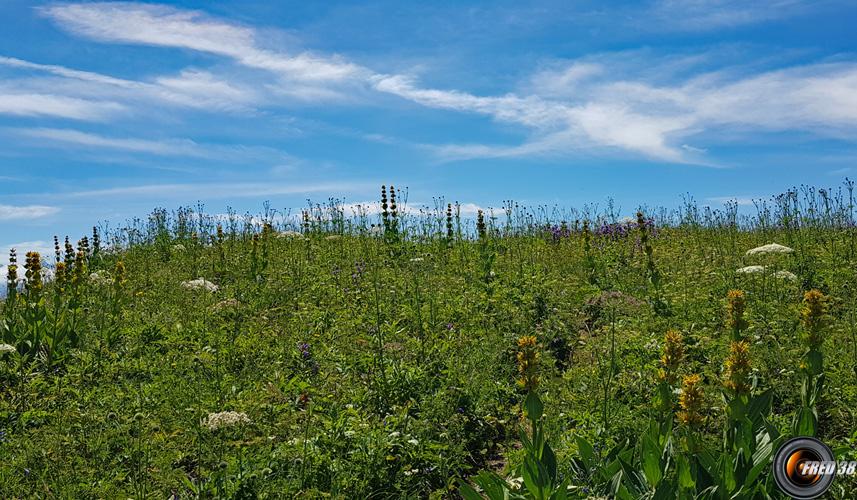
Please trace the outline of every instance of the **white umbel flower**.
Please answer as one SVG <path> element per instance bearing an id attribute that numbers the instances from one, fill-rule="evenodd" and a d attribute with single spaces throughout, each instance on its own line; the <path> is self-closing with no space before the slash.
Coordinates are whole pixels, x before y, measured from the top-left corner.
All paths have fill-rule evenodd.
<path id="1" fill-rule="evenodd" d="M 181 286 L 187 289 L 195 290 L 202 289 L 206 290 L 210 292 L 216 292 L 220 289 L 217 285 L 200 277 L 194 280 L 186 281 L 182 282 Z"/>
<path id="2" fill-rule="evenodd" d="M 299 232 L 291 230 L 287 230 L 285 231 L 279 232 L 277 236 L 280 238 L 299 238 L 303 235 Z"/>
<path id="3" fill-rule="evenodd" d="M 186 249 L 184 245 L 179 243 L 180 244 L 174 244 L 172 248 L 174 252 L 184 252 Z"/>
<path id="4" fill-rule="evenodd" d="M 0 344 L 0 355 L 7 353 L 12 353 L 17 352 L 15 346 L 3 343 L 4 344 Z"/>
<path id="5" fill-rule="evenodd" d="M 225 412 L 211 413 L 209 414 L 203 419 L 202 424 L 212 431 L 214 431 L 223 428 L 233 427 L 250 423 L 250 420 L 246 413 L 231 411 L 223 411 Z"/>
<path id="6" fill-rule="evenodd" d="M 752 265 L 737 269 L 735 273 L 744 274 L 751 274 L 762 273 L 766 270 L 766 266 L 756 265 Z"/>
<path id="7" fill-rule="evenodd" d="M 746 255 L 754 255 L 777 254 L 785 254 L 794 252 L 794 249 L 775 243 L 772 243 L 751 249 L 746 252 Z"/>
<path id="8" fill-rule="evenodd" d="M 90 274 L 89 279 L 90 283 L 94 284 L 98 286 L 103 286 L 112 285 L 113 281 L 108 272 L 104 270 L 100 270 Z"/>
<path id="9" fill-rule="evenodd" d="M 797 278 L 798 279 L 796 275 L 788 271 L 782 270 L 778 271 L 773 274 L 776 278 L 778 278 L 790 281 L 797 281 Z"/>

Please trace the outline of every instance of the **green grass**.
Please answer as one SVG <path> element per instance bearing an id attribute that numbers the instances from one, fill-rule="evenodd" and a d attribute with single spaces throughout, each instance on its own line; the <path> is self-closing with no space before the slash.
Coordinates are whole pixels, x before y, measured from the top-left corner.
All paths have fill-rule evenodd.
<path id="1" fill-rule="evenodd" d="M 539 390 L 545 406 L 544 428 L 557 457 L 559 475 L 569 478 L 576 494 L 598 486 L 572 470 L 581 437 L 594 445 L 597 454 L 627 440 L 633 444 L 657 417 L 658 375 L 665 331 L 677 328 L 685 338 L 685 357 L 680 374 L 701 373 L 706 396 L 698 439 L 716 448 L 725 425 L 722 372 L 732 333 L 725 323 L 727 291 L 745 290 L 754 393 L 773 391 L 771 424 L 787 435 L 800 405 L 801 359 L 805 351 L 799 313 L 803 292 L 815 287 L 831 297 L 824 352 L 825 387 L 818 409 L 820 438 L 836 449 L 857 444 L 857 295 L 857 233 L 846 209 L 833 213 L 805 201 L 793 211 L 779 204 L 752 220 L 737 221 L 732 211 L 706 215 L 687 211 L 649 237 L 651 264 L 634 223 L 627 237 L 591 236 L 588 254 L 580 223 L 568 220 L 568 233 L 553 237 L 536 211 L 511 210 L 508 218 L 489 219 L 481 239 L 464 220 L 455 220 L 448 239 L 444 216 L 407 217 L 385 235 L 373 236 L 364 218 L 345 219 L 334 210 L 314 209 L 305 225 L 285 227 L 289 219 L 270 218 L 274 230 L 264 230 L 247 219 L 224 223 L 224 236 L 217 238 L 213 218 L 192 211 L 156 212 L 149 221 L 102 237 L 123 242 L 121 251 L 87 251 L 87 268 L 77 284 L 48 282 L 39 297 L 25 290 L 2 305 L 2 341 L 16 346 L 19 354 L 0 354 L 0 498 L 164 498 L 168 497 L 275 498 L 328 496 L 345 498 L 456 497 L 458 479 L 488 468 L 514 479 L 524 458 L 518 433 L 525 394 L 517 382 L 517 338 L 535 334 L 540 349 Z M 245 412 L 250 423 L 210 431 L 203 421 L 210 412 Z M 760 262 L 796 274 L 795 282 L 765 274 L 740 275 L 735 269 Z M 794 254 L 748 258 L 746 250 L 772 241 L 795 248 Z M 218 285 L 217 292 L 185 289 L 180 283 L 202 277 Z M 127 281 L 114 280 L 118 260 L 125 264 Z M 109 281 L 99 284 L 89 275 L 99 269 Z M 302 235 L 280 237 L 284 229 L 299 229 Z M 843 499 L 850 483 L 838 481 Z"/>

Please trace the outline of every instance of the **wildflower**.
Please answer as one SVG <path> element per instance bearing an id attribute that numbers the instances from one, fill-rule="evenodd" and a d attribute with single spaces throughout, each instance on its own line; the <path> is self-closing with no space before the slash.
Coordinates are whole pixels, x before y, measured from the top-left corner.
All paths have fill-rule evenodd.
<path id="1" fill-rule="evenodd" d="M 182 287 L 193 290 L 203 289 L 210 292 L 217 292 L 219 289 L 219 287 L 213 283 L 201 277 L 194 280 L 187 281 L 183 281 L 181 284 Z"/>
<path id="2" fill-rule="evenodd" d="M 73 262 L 72 286 L 77 290 L 83 282 L 86 271 L 86 267 L 85 256 L 83 251 L 78 251 L 75 255 Z"/>
<path id="3" fill-rule="evenodd" d="M 127 280 L 126 275 L 126 269 L 124 264 L 121 260 L 116 263 L 114 270 L 114 276 L 113 280 L 115 288 L 119 288 L 124 285 Z"/>
<path id="4" fill-rule="evenodd" d="M 58 235 L 54 235 L 54 239 L 55 259 L 55 263 L 57 263 L 61 262 L 62 255 L 59 243 Z"/>
<path id="5" fill-rule="evenodd" d="M 454 235 L 453 230 L 453 223 L 452 206 L 449 202 L 447 206 L 446 217 L 446 224 L 447 238 L 452 240 Z"/>
<path id="6" fill-rule="evenodd" d="M 98 271 L 91 273 L 89 277 L 89 282 L 98 286 L 106 286 L 111 284 L 113 281 L 108 272 L 104 270 L 98 270 Z"/>
<path id="7" fill-rule="evenodd" d="M 476 224 L 478 236 L 480 240 L 484 240 L 486 237 L 486 226 L 484 218 L 484 214 L 481 209 L 477 211 L 477 220 Z"/>
<path id="8" fill-rule="evenodd" d="M 777 278 L 789 281 L 797 281 L 798 277 L 794 274 L 788 271 L 782 270 L 774 272 L 773 276 Z"/>
<path id="9" fill-rule="evenodd" d="M 202 425 L 206 426 L 209 430 L 214 431 L 222 428 L 226 428 L 238 426 L 251 423 L 245 412 L 225 411 L 224 412 L 212 413 L 208 414 L 202 421 Z"/>
<path id="10" fill-rule="evenodd" d="M 230 299 L 225 299 L 219 302 L 212 307 L 213 310 L 217 312 L 222 312 L 231 310 L 236 309 L 240 307 L 240 303 L 237 299 L 233 298 L 228 298 Z"/>
<path id="11" fill-rule="evenodd" d="M 750 389 L 748 378 L 751 369 L 749 347 L 748 341 L 733 341 L 730 345 L 730 352 L 725 362 L 724 385 L 726 387 L 737 395 L 748 394 Z"/>
<path id="12" fill-rule="evenodd" d="M 699 374 L 691 374 L 683 378 L 681 394 L 679 398 L 679 405 L 681 409 L 676 415 L 681 424 L 693 427 L 702 423 L 703 417 L 700 412 L 704 402 L 704 394 L 701 385 L 701 378 Z"/>
<path id="13" fill-rule="evenodd" d="M 683 338 L 681 333 L 675 330 L 668 330 L 665 335 L 665 340 L 661 362 L 662 368 L 659 374 L 659 378 L 671 384 L 675 384 L 677 377 L 677 371 L 684 357 L 684 351 Z"/>
<path id="14" fill-rule="evenodd" d="M 727 326 L 733 330 L 733 340 L 740 340 L 740 332 L 748 326 L 748 322 L 744 318 L 744 314 L 746 310 L 746 298 L 744 292 L 740 290 L 730 290 L 727 294 Z"/>
<path id="15" fill-rule="evenodd" d="M 8 344 L 2 343 L 4 344 L 0 344 L 0 355 L 8 353 L 12 353 L 17 352 L 15 346 Z"/>
<path id="16" fill-rule="evenodd" d="M 824 327 L 827 325 L 829 319 L 827 315 L 828 307 L 827 305 L 828 297 L 818 290 L 814 289 L 804 293 L 803 305 L 800 311 L 801 321 L 805 330 L 805 339 L 808 347 L 812 350 L 820 347 L 824 339 L 823 334 Z"/>
<path id="17" fill-rule="evenodd" d="M 777 254 L 782 254 L 791 253 L 795 251 L 793 249 L 776 243 L 771 243 L 762 246 L 751 249 L 746 252 L 746 255 L 754 255 Z"/>
<path id="18" fill-rule="evenodd" d="M 292 230 L 285 230 L 287 231 L 278 232 L 277 237 L 282 238 L 299 238 L 303 236 L 300 232 Z"/>
<path id="19" fill-rule="evenodd" d="M 28 252 L 26 255 L 26 261 L 25 265 L 26 273 L 25 275 L 27 280 L 26 287 L 29 295 L 37 296 L 42 288 L 42 274 L 41 257 L 38 252 Z"/>
<path id="20" fill-rule="evenodd" d="M 55 265 L 55 275 L 57 286 L 57 290 L 61 293 L 64 289 L 65 285 L 67 276 L 66 275 L 66 266 L 64 262 L 58 261 Z"/>
<path id="21" fill-rule="evenodd" d="M 10 251 L 9 263 L 7 267 L 7 294 L 11 297 L 17 290 L 18 279 L 17 270 L 18 269 L 17 262 L 17 257 L 15 248 L 11 248 Z"/>
<path id="22" fill-rule="evenodd" d="M 736 268 L 736 273 L 743 274 L 751 274 L 762 273 L 766 270 L 766 266 L 756 265 L 751 265 L 737 269 Z"/>
<path id="23" fill-rule="evenodd" d="M 410 262 L 414 262 L 416 263 L 421 262 L 425 259 L 421 257 L 415 257 L 417 258 L 412 258 L 411 257 Z"/>
<path id="24" fill-rule="evenodd" d="M 340 239 L 340 235 L 334 234 L 333 235 L 329 235 L 325 237 L 325 239 L 331 241 Z"/>
<path id="25" fill-rule="evenodd" d="M 524 336 L 519 339 L 517 343 L 519 351 L 517 355 L 518 370 L 521 378 L 518 381 L 519 385 L 528 391 L 534 391 L 537 387 L 539 382 L 539 378 L 537 373 L 538 369 L 539 354 L 537 350 L 536 336 Z"/>
<path id="26" fill-rule="evenodd" d="M 172 250 L 175 252 L 184 252 L 186 249 L 184 245 L 180 243 L 172 246 Z"/>

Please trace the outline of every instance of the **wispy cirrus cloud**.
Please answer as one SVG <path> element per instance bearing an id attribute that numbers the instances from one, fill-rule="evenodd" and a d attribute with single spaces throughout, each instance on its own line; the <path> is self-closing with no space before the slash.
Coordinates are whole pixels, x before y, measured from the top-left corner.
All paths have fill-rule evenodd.
<path id="1" fill-rule="evenodd" d="M 718 163 L 708 158 L 717 152 L 706 144 L 707 138 L 726 132 L 793 132 L 849 140 L 857 125 L 857 62 L 817 63 L 771 70 L 757 70 L 726 67 L 717 70 L 686 67 L 681 76 L 657 79 L 616 66 L 612 58 L 587 57 L 530 74 L 518 89 L 497 95 L 483 95 L 456 88 L 444 89 L 421 85 L 416 77 L 399 73 L 381 74 L 337 55 L 322 55 L 299 50 L 275 50 L 264 45 L 259 29 L 212 17 L 204 13 L 160 5 L 125 2 L 100 2 L 77 4 L 53 4 L 39 10 L 72 34 L 99 41 L 177 48 L 223 56 L 246 70 L 266 72 L 276 78 L 256 87 L 264 90 L 264 99 L 295 98 L 314 102 L 370 91 L 399 97 L 424 107 L 482 115 L 515 127 L 524 138 L 519 144 L 434 144 L 427 147 L 443 161 L 479 158 L 620 154 L 673 163 L 712 165 Z M 259 102 L 258 90 L 252 99 L 246 88 L 218 79 L 206 70 L 188 69 L 175 76 L 161 76 L 145 83 L 124 81 L 55 66 L 41 66 L 29 68 L 43 70 L 64 78 L 134 89 L 188 102 Z M 802 1 L 780 0 L 765 7 L 726 1 L 666 0 L 653 3 L 640 17 L 654 23 L 661 14 L 691 29 L 748 24 L 807 8 Z M 189 146 L 101 141 L 103 147 L 124 146 L 126 150 L 171 151 Z M 686 64 L 684 55 L 679 62 L 664 60 L 653 61 L 660 71 L 674 64 Z M 766 14 L 769 8 L 779 9 L 777 14 Z M 208 101 L 200 96 L 215 95 Z"/>
<path id="2" fill-rule="evenodd" d="M 71 129 L 47 128 L 12 128 L 5 130 L 17 135 L 35 139 L 48 140 L 47 145 L 54 147 L 63 145 L 81 148 L 115 150 L 159 156 L 187 157 L 223 161 L 242 161 L 265 158 L 274 161 L 282 161 L 295 160 L 292 156 L 273 148 L 254 146 L 211 144 L 200 143 L 189 139 L 165 139 L 157 140 L 149 139 L 112 137 Z"/>
<path id="3" fill-rule="evenodd" d="M 15 58 L 0 56 L 0 66 L 47 74 L 58 78 L 29 78 L 21 80 L 7 79 L 6 88 L 17 89 L 21 92 L 62 92 L 65 99 L 79 102 L 83 111 L 95 112 L 96 116 L 107 115 L 97 107 L 109 99 L 123 103 L 155 102 L 166 105 L 224 111 L 247 111 L 261 99 L 260 93 L 249 86 L 224 79 L 204 70 L 188 68 L 175 75 L 165 75 L 157 77 L 152 82 L 123 79 L 94 72 L 78 70 L 58 65 L 42 64 Z M 109 103 L 114 111 L 126 109 L 127 104 Z"/>
<path id="4" fill-rule="evenodd" d="M 707 31 L 751 25 L 794 16 L 806 11 L 810 3 L 798 0 L 781 0 L 748 2 L 732 0 L 659 0 L 643 11 L 639 17 L 652 27 L 677 31 Z"/>
<path id="5" fill-rule="evenodd" d="M 285 182 L 247 182 L 236 181 L 232 182 L 197 183 L 193 182 L 135 185 L 57 193 L 51 195 L 56 197 L 71 198 L 134 197 L 144 197 L 157 196 L 162 199 L 166 198 L 186 201 L 191 198 L 203 200 L 245 197 L 261 197 L 279 195 L 288 195 L 322 193 L 333 195 L 337 193 L 350 192 L 374 191 L 379 183 L 359 182 L 289 183 Z M 29 196 L 45 196 L 40 193 Z"/>
<path id="6" fill-rule="evenodd" d="M 47 93 L 37 93 L 5 88 L 0 84 L 0 114 L 34 117 L 46 116 L 88 121 L 102 121 L 124 110 L 125 106 L 118 103 L 84 99 Z"/>
<path id="7" fill-rule="evenodd" d="M 0 221 L 36 219 L 46 217 L 56 214 L 61 211 L 58 207 L 39 205 L 33 205 L 17 206 L 0 204 Z"/>
<path id="8" fill-rule="evenodd" d="M 336 56 L 320 56 L 305 52 L 293 54 L 270 50 L 260 46 L 257 33 L 254 29 L 214 19 L 199 11 L 181 10 L 166 6 L 128 2 L 97 2 L 82 4 L 58 4 L 45 7 L 41 11 L 64 28 L 76 34 L 104 42 L 120 42 L 187 49 L 229 57 L 245 66 L 275 72 L 287 79 L 316 82 L 337 82 L 358 77 L 366 73 L 366 69 Z"/>
<path id="9" fill-rule="evenodd" d="M 691 137 L 704 137 L 705 133 L 720 128 L 763 131 L 795 131 L 839 137 L 857 130 L 857 62 L 814 64 L 736 77 L 720 73 L 703 73 L 673 85 L 652 83 L 644 80 L 597 78 L 593 76 L 611 74 L 609 66 L 600 67 L 588 61 L 584 67 L 574 61 L 565 70 L 543 72 L 534 77 L 535 84 L 528 95 L 507 94 L 497 97 L 482 97 L 459 91 L 420 88 L 413 79 L 397 75 L 378 78 L 375 88 L 430 107 L 488 115 L 499 121 L 524 125 L 535 135 L 523 145 L 442 145 L 435 148 L 442 157 L 449 159 L 520 156 L 607 148 L 633 152 L 658 160 L 704 164 L 706 149 L 684 142 Z"/>

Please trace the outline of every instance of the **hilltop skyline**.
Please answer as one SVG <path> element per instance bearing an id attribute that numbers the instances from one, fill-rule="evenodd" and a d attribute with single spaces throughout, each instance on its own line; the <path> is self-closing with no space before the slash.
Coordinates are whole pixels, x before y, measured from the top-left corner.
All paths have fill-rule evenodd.
<path id="1" fill-rule="evenodd" d="M 625 214 L 642 204 L 676 206 L 684 192 L 715 208 L 732 199 L 744 205 L 802 183 L 833 188 L 854 175 L 857 156 L 857 55 L 854 50 L 857 9 L 839 1 L 707 2 L 676 0 L 616 4 L 544 2 L 534 4 L 459 2 L 421 6 L 393 2 L 301 4 L 277 2 L 62 3 L 5 1 L 0 41 L 0 247 L 44 244 L 54 234 L 78 237 L 103 220 L 115 226 L 160 206 L 171 208 L 203 202 L 210 213 L 259 211 L 267 199 L 275 209 L 300 208 L 308 197 L 319 202 L 333 196 L 354 204 L 375 200 L 381 183 L 407 187 L 411 204 L 430 204 L 436 195 L 474 207 L 499 207 L 503 200 L 579 207 L 613 198 Z"/>

